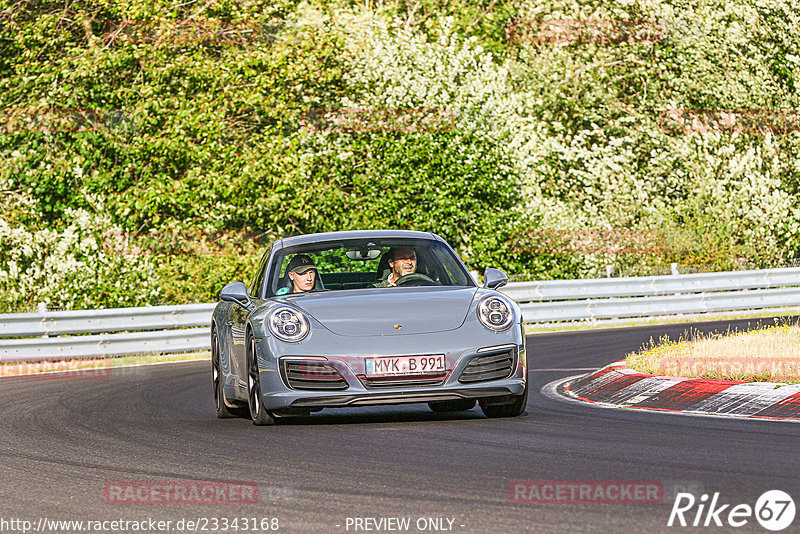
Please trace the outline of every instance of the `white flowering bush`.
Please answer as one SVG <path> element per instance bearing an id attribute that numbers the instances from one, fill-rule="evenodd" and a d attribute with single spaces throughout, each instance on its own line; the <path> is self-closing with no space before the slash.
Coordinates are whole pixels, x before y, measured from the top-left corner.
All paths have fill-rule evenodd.
<path id="1" fill-rule="evenodd" d="M 687 220 L 698 234 L 696 239 L 708 249 L 724 248 L 748 265 L 775 266 L 793 259 L 797 248 L 792 246 L 800 235 L 800 210 L 796 196 L 786 189 L 781 177 L 792 174 L 794 163 L 782 154 L 781 141 L 767 131 L 759 139 L 744 139 L 737 135 L 704 134 L 696 133 L 674 140 L 671 144 L 674 159 L 684 164 L 675 166 L 689 186 L 686 197 L 680 202 L 670 205 L 665 203 L 649 217 L 654 222 L 659 217 L 665 217 L 664 227 L 669 231 L 669 224 L 673 229 L 672 234 L 676 234 L 675 221 Z M 694 255 L 703 254 L 701 247 L 696 247 Z"/>
<path id="2" fill-rule="evenodd" d="M 561 2 L 522 2 L 517 24 L 539 20 L 628 20 L 640 26 L 652 26 L 647 43 L 520 43 L 516 55 L 495 58 L 473 39 L 459 35 L 449 17 L 440 20 L 433 38 L 397 20 L 390 22 L 374 13 L 339 11 L 335 16 L 305 13 L 307 23 L 324 25 L 340 35 L 346 51 L 344 81 L 349 85 L 327 129 L 318 129 L 303 137 L 304 161 L 326 155 L 338 162 L 356 158 L 347 135 L 336 134 L 342 124 L 362 135 L 386 128 L 387 111 L 397 110 L 399 131 L 414 135 L 415 129 L 403 128 L 405 119 L 424 131 L 418 112 L 436 114 L 458 134 L 481 137 L 497 145 L 504 162 L 496 175 L 512 188 L 521 188 L 521 201 L 510 229 L 511 241 L 473 234 L 459 243 L 460 251 L 470 259 L 479 248 L 497 247 L 499 257 L 523 259 L 514 269 L 540 276 L 599 276 L 612 264 L 629 272 L 669 262 L 712 264 L 721 269 L 747 265 L 777 265 L 795 256 L 798 239 L 798 202 L 785 183 L 796 165 L 786 151 L 793 138 L 758 133 L 670 132 L 664 128 L 665 109 L 735 109 L 767 104 L 768 94 L 791 106 L 792 93 L 782 90 L 765 54 L 763 14 L 752 6 L 727 6 L 672 2 L 624 3 L 595 6 L 569 0 Z M 733 71 L 720 74 L 719 63 L 741 49 L 748 52 Z M 553 237 L 566 245 L 549 256 L 530 242 Z M 787 25 L 771 37 L 778 47 L 795 38 Z M 793 20 L 778 0 L 760 7 Z M 623 236 L 622 242 L 588 243 L 609 235 Z"/>
<path id="3" fill-rule="evenodd" d="M 548 214 L 550 206 L 568 217 L 548 216 L 563 228 L 611 228 L 658 232 L 662 237 L 659 254 L 582 256 L 580 271 L 585 274 L 601 274 L 602 263 L 619 263 L 628 268 L 660 262 L 701 263 L 724 269 L 747 265 L 778 265 L 797 256 L 800 225 L 797 173 L 798 135 L 796 121 L 784 132 L 779 118 L 775 128 L 691 128 L 670 128 L 669 113 L 734 111 L 740 120 L 757 115 L 781 117 L 784 109 L 798 109 L 798 95 L 794 85 L 800 65 L 796 27 L 800 12 L 787 0 L 715 3 L 673 1 L 589 3 L 567 0 L 544 2 L 533 0 L 521 4 L 518 35 L 524 36 L 524 25 L 541 30 L 546 20 L 567 21 L 626 21 L 659 29 L 640 42 L 571 41 L 562 34 L 548 42 L 548 34 L 517 43 L 517 54 L 505 61 L 525 110 L 511 120 L 509 145 L 522 177 L 530 210 Z"/>
<path id="4" fill-rule="evenodd" d="M 435 110 L 455 116 L 454 129 L 491 140 L 504 155 L 506 169 L 497 176 L 514 175 L 522 180 L 506 181 L 507 188 L 520 188 L 522 203 L 514 213 L 517 223 L 512 225 L 510 241 L 474 237 L 459 250 L 469 258 L 480 246 L 501 248 L 506 258 L 525 258 L 522 262 L 508 261 L 516 271 L 547 277 L 591 276 L 604 272 L 606 265 L 617 262 L 620 256 L 612 246 L 582 247 L 590 252 L 569 255 L 570 245 L 549 255 L 530 243 L 531 237 L 555 236 L 560 240 L 570 240 L 565 235 L 573 233 L 576 240 L 620 228 L 639 229 L 643 207 L 649 203 L 649 188 L 630 164 L 639 157 L 636 149 L 639 138 L 628 134 L 613 138 L 595 124 L 574 134 L 556 122 L 547 123 L 537 114 L 548 105 L 544 97 L 515 87 L 510 70 L 525 71 L 518 63 L 494 57 L 472 39 L 463 38 L 454 31 L 450 18 L 440 20 L 438 35 L 432 40 L 399 22 L 390 25 L 377 17 L 350 17 L 341 27 L 348 52 L 345 80 L 351 85 L 352 93 L 342 99 L 342 106 L 349 109 L 414 109 Z M 314 150 L 342 149 L 339 139 L 321 134 Z M 638 256 L 634 260 L 646 263 L 655 261 L 653 251 Z M 550 165 L 555 154 L 559 161 L 556 169 Z"/>
<path id="5" fill-rule="evenodd" d="M 474 38 L 466 39 L 454 32 L 452 18 L 442 18 L 436 41 L 429 41 L 425 35 L 396 21 L 392 25 L 377 16 L 359 20 L 352 20 L 342 27 L 349 56 L 345 79 L 356 92 L 343 98 L 342 105 L 347 108 L 416 109 L 428 110 L 446 117 L 454 116 L 454 127 L 464 131 L 478 131 L 485 135 L 497 135 L 502 133 L 504 122 L 503 117 L 514 112 L 518 100 L 510 85 L 508 73 L 503 65 L 497 63 L 490 52 L 485 51 Z"/>
<path id="6" fill-rule="evenodd" d="M 66 223 L 55 228 L 40 221 L 22 221 L 7 206 L 0 219 L 0 313 L 16 312 L 35 308 L 41 301 L 49 307 L 71 309 L 137 306 L 159 302 L 159 292 L 154 266 L 148 257 L 128 244 L 119 228 L 112 225 L 107 217 L 93 214 L 81 209 L 68 209 L 65 217 Z M 26 195 L 16 194 L 16 207 L 35 209 L 36 202 Z"/>
<path id="7" fill-rule="evenodd" d="M 67 19 L 54 3 L 14 3 L 0 18 L 0 56 L 9 76 L 0 77 L 0 107 L 16 119 L 0 125 L 0 191 L 18 205 L 2 212 L 0 277 L 6 309 L 27 307 L 47 298 L 52 306 L 113 305 L 157 301 L 154 279 L 161 280 L 161 297 L 170 302 L 209 301 L 226 281 L 243 277 L 257 247 L 273 236 L 334 230 L 385 227 L 437 231 L 449 240 L 473 269 L 493 265 L 521 275 L 550 278 L 604 275 L 610 264 L 616 272 L 641 273 L 675 262 L 713 269 L 779 265 L 800 255 L 800 113 L 800 31 L 800 9 L 790 0 L 609 0 L 503 0 L 488 3 L 446 2 L 228 2 L 197 12 L 196 4 L 86 1 Z M 104 244 L 126 233 L 164 236 L 174 229 L 183 235 L 262 235 L 260 243 L 236 248 L 214 239 L 220 256 L 171 252 L 156 259 L 158 245 L 136 256 L 130 243 Z M 150 20 L 163 31 L 186 19 L 206 37 L 196 40 L 111 38 L 103 28 L 119 20 Z M 248 29 L 237 42 L 213 37 L 221 27 Z M 90 117 L 111 117 L 95 128 L 76 120 L 85 110 Z M 718 122 L 725 113 L 751 125 L 737 129 Z M 61 118 L 65 129 L 56 132 L 42 117 Z M 142 76 L 142 57 L 148 70 L 164 76 Z"/>
<path id="8" fill-rule="evenodd" d="M 507 74 L 474 40 L 457 36 L 449 19 L 444 19 L 434 41 L 399 23 L 389 23 L 373 13 L 354 13 L 343 10 L 320 21 L 306 14 L 305 23 L 323 25 L 343 43 L 343 82 L 347 86 L 332 109 L 309 113 L 296 136 L 301 151 L 300 164 L 301 181 L 311 186 L 295 194 L 287 206 L 290 210 L 299 199 L 305 212 L 315 216 L 315 231 L 383 227 L 437 232 L 446 238 L 475 269 L 512 259 L 502 247 L 512 229 L 520 199 L 519 179 L 505 148 L 503 131 L 496 118 L 514 107 Z M 506 263 L 514 271 L 520 267 Z"/>

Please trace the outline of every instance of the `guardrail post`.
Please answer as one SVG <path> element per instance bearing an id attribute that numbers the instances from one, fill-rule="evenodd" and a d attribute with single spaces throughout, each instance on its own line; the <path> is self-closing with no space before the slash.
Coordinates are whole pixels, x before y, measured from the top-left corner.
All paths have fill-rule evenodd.
<path id="1" fill-rule="evenodd" d="M 41 322 L 42 326 L 44 326 L 46 321 L 47 307 L 46 303 L 41 302 L 37 304 L 37 312 L 43 316 Z M 45 332 L 42 336 L 42 338 L 48 338 L 49 336 L 45 328 Z"/>
<path id="2" fill-rule="evenodd" d="M 671 274 L 676 276 L 680 274 L 678 268 L 678 264 L 674 262 L 672 262 L 670 268 L 671 266 Z M 678 312 L 677 317 L 683 317 L 684 313 L 679 313 Z M 681 295 L 684 293 L 676 292 L 675 295 Z"/>

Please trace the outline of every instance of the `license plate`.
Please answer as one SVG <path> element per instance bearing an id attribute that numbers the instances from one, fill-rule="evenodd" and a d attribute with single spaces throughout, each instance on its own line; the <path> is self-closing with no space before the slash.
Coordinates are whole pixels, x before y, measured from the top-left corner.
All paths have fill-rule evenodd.
<path id="1" fill-rule="evenodd" d="M 446 371 L 446 363 L 444 355 L 423 355 L 419 356 L 384 357 L 368 358 L 365 361 L 365 373 L 367 377 L 395 376 L 429 374 L 438 374 Z"/>

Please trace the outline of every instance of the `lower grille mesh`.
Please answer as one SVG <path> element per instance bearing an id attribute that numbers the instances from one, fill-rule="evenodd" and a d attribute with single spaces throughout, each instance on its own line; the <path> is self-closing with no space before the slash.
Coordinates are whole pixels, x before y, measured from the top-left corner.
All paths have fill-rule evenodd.
<path id="1" fill-rule="evenodd" d="M 413 377 L 395 377 L 373 378 L 367 378 L 363 376 L 358 377 L 367 388 L 384 387 L 426 386 L 442 384 L 448 373 L 439 373 L 441 374 Z"/>
<path id="2" fill-rule="evenodd" d="M 282 368 L 284 378 L 289 387 L 300 390 L 341 390 L 349 388 L 348 383 L 330 362 L 316 361 L 298 361 L 284 360 Z"/>
<path id="3" fill-rule="evenodd" d="M 514 362 L 514 349 L 498 352 L 479 355 L 472 358 L 459 377 L 459 382 L 464 383 L 471 383 L 506 378 L 512 374 Z"/>

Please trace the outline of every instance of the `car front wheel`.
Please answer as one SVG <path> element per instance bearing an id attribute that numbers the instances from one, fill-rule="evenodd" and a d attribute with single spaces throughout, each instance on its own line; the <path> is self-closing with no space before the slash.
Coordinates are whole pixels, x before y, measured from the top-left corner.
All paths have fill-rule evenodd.
<path id="1" fill-rule="evenodd" d="M 220 362 L 220 353 L 219 342 L 216 327 L 212 332 L 211 346 L 212 350 L 212 382 L 214 397 L 216 414 L 218 418 L 228 418 L 240 416 L 236 408 L 229 407 L 226 401 Z"/>
<path id="2" fill-rule="evenodd" d="M 255 338 L 251 335 L 248 337 L 247 354 L 248 380 L 248 402 L 250 415 L 254 425 L 269 425 L 274 424 L 275 420 L 271 414 L 265 410 L 263 404 L 259 370 L 257 362 Z"/>
<path id="3" fill-rule="evenodd" d="M 525 389 L 521 395 L 515 396 L 510 396 L 511 402 L 498 403 L 498 399 L 484 401 L 480 401 L 481 409 L 486 417 L 492 418 L 513 417 L 519 416 L 523 414 L 526 408 L 528 396 L 528 386 L 526 382 Z"/>

